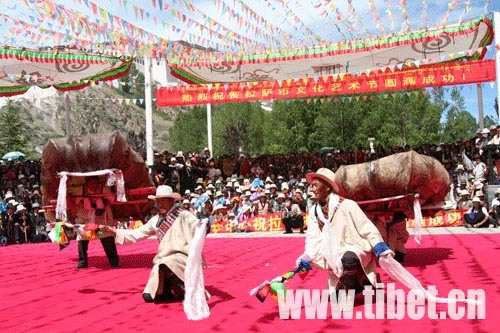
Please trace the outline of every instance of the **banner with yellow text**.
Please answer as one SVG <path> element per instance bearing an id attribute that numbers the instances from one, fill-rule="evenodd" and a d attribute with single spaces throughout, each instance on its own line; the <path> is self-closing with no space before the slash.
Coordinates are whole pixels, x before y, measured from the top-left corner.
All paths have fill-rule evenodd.
<path id="1" fill-rule="evenodd" d="M 196 84 L 161 87 L 157 89 L 156 95 L 158 107 L 204 104 L 256 101 L 280 99 L 289 99 L 319 97 L 325 98 L 329 96 L 376 93 L 403 90 L 420 89 L 429 87 L 455 85 L 496 81 L 495 60 L 477 61 L 449 63 L 397 69 L 366 73 L 355 75 L 341 74 L 314 78 L 290 79 L 282 81 L 266 81 L 210 84 L 200 85 Z"/>

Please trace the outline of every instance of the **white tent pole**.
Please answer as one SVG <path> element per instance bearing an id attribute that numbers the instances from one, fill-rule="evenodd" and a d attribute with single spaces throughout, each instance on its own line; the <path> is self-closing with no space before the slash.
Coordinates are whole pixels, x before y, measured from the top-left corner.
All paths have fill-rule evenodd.
<path id="1" fill-rule="evenodd" d="M 148 167 L 152 167 L 154 163 L 153 156 L 153 142 L 152 119 L 152 105 L 151 82 L 151 60 L 150 55 L 145 55 L 144 60 L 144 71 L 145 93 L 145 109 L 146 131 L 146 143 L 147 163 Z"/>
<path id="2" fill-rule="evenodd" d="M 495 48 L 496 70 L 496 77 L 497 95 L 497 100 L 499 105 L 500 103 L 500 12 L 494 12 L 494 18 L 495 40 Z M 498 109 L 499 114 L 497 115 L 500 122 L 500 104 L 499 107 L 499 111 Z"/>
<path id="3" fill-rule="evenodd" d="M 477 89 L 478 107 L 479 127 L 481 129 L 485 128 L 484 127 L 484 119 L 483 102 L 483 98 L 482 87 L 481 83 L 477 83 Z"/>
<path id="4" fill-rule="evenodd" d="M 65 118 L 66 130 L 66 136 L 68 137 L 72 135 L 71 126 L 70 112 L 69 95 L 67 91 L 65 92 L 64 93 L 64 102 L 65 114 L 66 120 Z"/>
<path id="5" fill-rule="evenodd" d="M 213 157 L 212 137 L 212 128 L 211 109 L 211 105 L 209 102 L 207 105 L 207 124 L 208 142 L 208 146 L 210 153 L 210 157 Z"/>

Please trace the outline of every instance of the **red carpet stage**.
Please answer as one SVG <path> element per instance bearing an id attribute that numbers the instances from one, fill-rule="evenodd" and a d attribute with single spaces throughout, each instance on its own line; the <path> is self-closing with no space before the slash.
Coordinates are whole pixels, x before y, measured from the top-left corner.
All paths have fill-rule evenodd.
<path id="1" fill-rule="evenodd" d="M 492 332 L 500 323 L 500 264 L 500 234 L 425 235 L 419 247 L 411 238 L 405 265 L 424 285 L 436 285 L 440 296 L 446 296 L 451 289 L 484 289 L 486 296 L 486 319 L 432 320 L 426 316 L 418 321 L 407 316 L 402 320 L 376 319 L 331 319 L 330 311 L 327 319 L 306 320 L 303 310 L 301 320 L 280 320 L 277 305 L 270 297 L 262 304 L 248 292 L 264 280 L 273 278 L 286 272 L 293 267 L 296 257 L 302 253 L 304 237 L 289 237 L 209 238 L 204 246 L 209 266 L 205 271 L 206 288 L 213 295 L 209 302 L 211 317 L 201 321 L 187 321 L 180 303 L 160 304 L 143 303 L 141 293 L 148 277 L 157 243 L 153 240 L 129 246 L 118 247 L 123 268 L 113 269 L 109 267 L 100 242 L 91 242 L 89 248 L 89 268 L 78 271 L 73 270 L 77 263 L 77 245 L 74 241 L 69 247 L 61 251 L 56 243 L 17 245 L 0 248 L 0 314 L 0 332 L 70 332 L 74 331 L 97 332 L 273 332 L 322 332 L 332 329 L 354 332 L 368 331 L 381 332 Z M 295 277 L 287 283 L 287 289 L 325 289 L 327 285 L 326 271 L 312 271 L 305 280 Z M 354 310 L 363 310 L 363 302 L 357 297 Z M 392 281 L 379 269 L 383 282 Z M 446 310 L 446 304 L 437 304 L 437 311 Z"/>

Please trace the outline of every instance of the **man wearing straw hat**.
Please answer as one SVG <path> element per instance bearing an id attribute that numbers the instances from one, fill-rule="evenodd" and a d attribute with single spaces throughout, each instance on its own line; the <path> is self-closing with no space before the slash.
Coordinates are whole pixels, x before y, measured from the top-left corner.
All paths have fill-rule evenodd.
<path id="1" fill-rule="evenodd" d="M 151 236 L 157 235 L 159 242 L 158 252 L 153 260 L 154 265 L 142 295 L 145 302 L 157 302 L 184 301 L 184 309 L 189 319 L 202 319 L 208 317 L 209 311 L 205 298 L 210 296 L 205 292 L 202 271 L 203 258 L 201 253 L 206 232 L 206 221 L 199 221 L 196 216 L 176 203 L 181 200 L 180 194 L 173 191 L 171 187 L 166 185 L 159 185 L 155 195 L 148 196 L 149 199 L 154 200 L 158 208 L 158 214 L 154 216 L 144 225 L 137 229 L 130 230 L 111 228 L 116 234 L 116 244 L 129 244 L 138 242 Z"/>
<path id="2" fill-rule="evenodd" d="M 375 271 L 376 267 L 376 259 L 382 256 L 395 255 L 384 241 L 378 230 L 354 201 L 340 197 L 338 191 L 334 172 L 326 168 L 320 168 L 317 172 L 307 174 L 307 180 L 317 200 L 309 212 L 308 229 L 305 244 L 305 252 L 298 258 L 308 260 L 317 268 L 328 270 L 330 293 L 340 289 L 353 290 L 357 293 L 361 293 L 365 285 L 376 285 L 377 279 Z"/>

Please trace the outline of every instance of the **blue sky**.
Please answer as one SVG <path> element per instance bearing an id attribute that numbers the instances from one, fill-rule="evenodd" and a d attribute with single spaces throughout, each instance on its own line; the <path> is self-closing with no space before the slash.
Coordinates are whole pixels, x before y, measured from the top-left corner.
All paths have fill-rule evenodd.
<path id="1" fill-rule="evenodd" d="M 483 108 L 484 116 L 490 116 L 499 123 L 500 123 L 494 107 L 495 98 L 497 97 L 497 83 L 486 83 L 482 84 L 483 100 Z M 466 106 L 469 112 L 479 120 L 479 116 L 478 97 L 476 85 L 461 85 L 461 91 L 464 97 Z M 490 12 L 497 11 L 495 12 L 500 12 L 500 0 L 492 0 L 488 8 Z M 495 55 L 494 41 L 486 56 L 487 59 L 493 59 Z M 445 91 L 450 91 L 452 87 L 448 87 Z M 500 36 L 496 36 L 497 40 Z"/>

